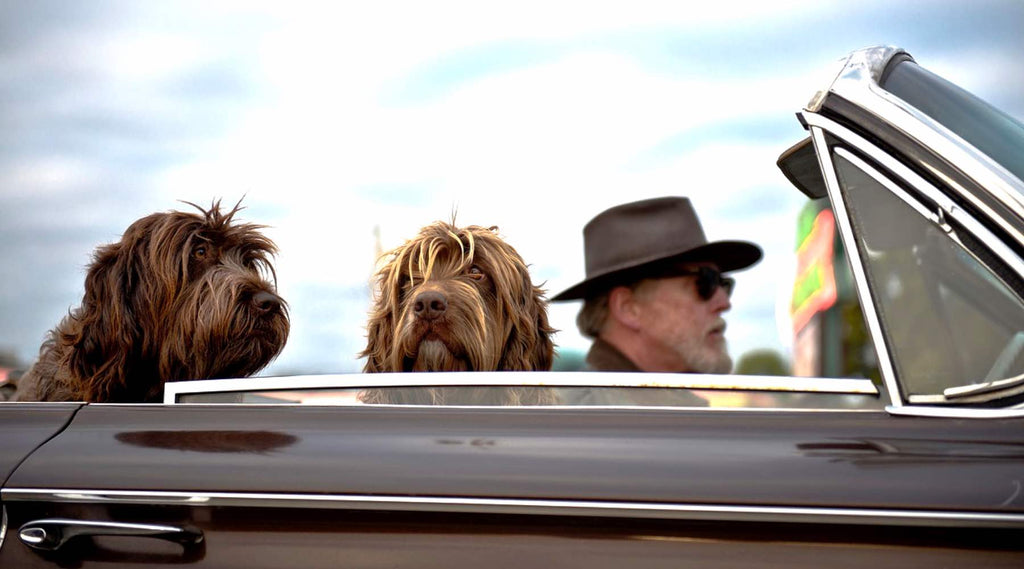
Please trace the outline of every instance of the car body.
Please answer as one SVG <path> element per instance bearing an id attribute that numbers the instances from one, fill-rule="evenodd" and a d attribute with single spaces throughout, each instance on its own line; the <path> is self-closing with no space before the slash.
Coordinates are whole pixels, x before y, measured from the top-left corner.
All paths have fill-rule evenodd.
<path id="1" fill-rule="evenodd" d="M 206 567 L 569 567 L 896 566 L 1019 567 L 1024 563 L 1024 340 L 1024 173 L 1024 128 L 917 66 L 903 50 L 881 47 L 851 53 L 832 82 L 797 114 L 811 136 L 783 154 L 778 165 L 808 197 L 830 202 L 878 359 L 879 379 L 550 372 L 386 374 L 197 381 L 168 384 L 163 405 L 5 403 L 0 406 L 3 525 L 0 565 L 8 567 L 196 565 Z M 603 389 L 623 394 L 622 404 L 597 406 L 361 405 L 361 389 L 457 389 L 468 384 L 498 390 L 511 385 L 554 390 Z M 710 402 L 710 407 L 641 406 L 629 401 L 629 392 L 690 389 Z"/>

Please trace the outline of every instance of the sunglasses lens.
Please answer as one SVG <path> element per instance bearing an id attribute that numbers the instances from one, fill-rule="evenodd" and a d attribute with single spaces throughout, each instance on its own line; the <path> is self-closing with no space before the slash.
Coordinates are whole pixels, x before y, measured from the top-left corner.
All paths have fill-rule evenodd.
<path id="1" fill-rule="evenodd" d="M 724 288 L 727 296 L 731 295 L 735 282 L 732 278 L 722 276 L 720 272 L 710 267 L 699 267 L 697 274 L 697 290 L 699 295 L 703 300 L 707 301 L 711 299 L 720 287 Z"/>
<path id="2" fill-rule="evenodd" d="M 714 294 L 717 284 L 713 276 L 703 267 L 701 267 L 698 272 L 696 281 L 698 294 L 705 301 L 709 300 Z"/>
<path id="3" fill-rule="evenodd" d="M 721 277 L 720 285 L 725 289 L 727 296 L 731 296 L 733 290 L 735 285 L 735 280 L 730 277 Z"/>

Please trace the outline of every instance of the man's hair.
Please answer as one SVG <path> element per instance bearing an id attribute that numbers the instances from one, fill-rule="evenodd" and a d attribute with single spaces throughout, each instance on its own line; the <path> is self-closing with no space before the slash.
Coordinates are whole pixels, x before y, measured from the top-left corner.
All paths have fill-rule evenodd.
<path id="1" fill-rule="evenodd" d="M 599 336 L 606 322 L 610 312 L 609 305 L 610 294 L 613 289 L 623 285 L 633 293 L 637 293 L 642 284 L 651 280 L 650 278 L 640 278 L 630 282 L 623 282 L 603 290 L 598 294 L 586 297 L 583 305 L 575 320 L 580 333 L 586 337 L 594 339 Z"/>
<path id="2" fill-rule="evenodd" d="M 585 298 L 584 303 L 577 316 L 576 323 L 580 333 L 586 337 L 593 339 L 598 337 L 607 319 L 609 312 L 609 302 L 610 290 L 607 290 L 595 296 Z"/>

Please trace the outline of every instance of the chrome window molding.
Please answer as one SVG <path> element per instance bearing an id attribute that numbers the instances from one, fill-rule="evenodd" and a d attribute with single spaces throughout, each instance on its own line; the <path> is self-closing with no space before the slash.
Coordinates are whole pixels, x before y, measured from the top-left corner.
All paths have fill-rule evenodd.
<path id="1" fill-rule="evenodd" d="M 827 91 L 840 96 L 894 127 L 904 135 L 941 155 L 981 186 L 1002 204 L 1024 220 L 1024 183 L 1006 169 L 940 123 L 879 86 L 879 77 L 885 66 L 896 54 L 907 54 L 899 48 L 885 47 L 857 51 L 850 55 L 841 71 Z M 975 196 L 951 180 L 946 180 L 950 188 L 997 223 L 1002 229 L 1024 244 L 1024 235 Z M 819 110 L 825 97 L 820 97 L 821 101 L 813 101 L 807 110 L 813 112 Z"/>
<path id="2" fill-rule="evenodd" d="M 846 202 L 841 192 L 829 149 L 822 127 L 809 124 L 812 140 L 826 184 L 827 189 L 841 237 L 847 252 L 847 256 L 854 278 L 855 287 L 877 356 L 879 369 L 887 389 L 891 406 L 899 408 L 904 405 L 904 399 L 897 380 L 889 349 L 884 339 L 878 311 L 868 285 L 865 265 L 855 240 Z M 818 115 L 807 115 L 816 119 Z"/>
<path id="3" fill-rule="evenodd" d="M 722 375 L 656 373 L 571 372 L 441 372 L 426 374 L 389 373 L 267 377 L 169 382 L 165 384 L 164 404 L 174 404 L 180 395 L 200 393 L 316 389 L 343 389 L 420 386 L 429 387 L 452 386 L 509 386 L 678 388 L 716 390 L 739 390 L 824 393 L 862 395 L 877 395 L 878 391 L 869 379 L 845 378 L 815 378 L 784 376 Z"/>
<path id="4" fill-rule="evenodd" d="M 867 84 L 878 84 L 884 70 L 893 57 L 903 54 L 912 62 L 913 58 L 904 49 L 893 46 L 878 46 L 851 52 L 837 62 L 836 68 L 830 75 L 831 79 L 824 90 L 818 91 L 807 104 L 806 110 L 813 112 L 820 111 L 830 91 L 833 91 L 840 80 L 858 85 Z"/>
<path id="5" fill-rule="evenodd" d="M 933 527 L 1024 528 L 1024 513 L 1010 513 L 897 509 L 759 506 L 537 499 L 468 498 L 456 497 L 245 493 L 221 492 L 108 491 L 100 490 L 14 488 L 1 491 L 5 502 L 90 503 L 109 505 L 183 505 L 197 507 L 310 508 L 322 509 L 491 514 L 509 514 L 715 521 L 852 524 L 857 525 L 891 525 Z"/>

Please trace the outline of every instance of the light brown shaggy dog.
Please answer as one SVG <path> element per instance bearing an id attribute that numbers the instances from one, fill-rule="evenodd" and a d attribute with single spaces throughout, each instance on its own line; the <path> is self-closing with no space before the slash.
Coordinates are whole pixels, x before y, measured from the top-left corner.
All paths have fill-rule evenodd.
<path id="1" fill-rule="evenodd" d="M 260 233 L 260 225 L 231 223 L 240 206 L 221 213 L 219 200 L 208 211 L 191 203 L 200 213 L 174 211 L 149 215 L 131 224 L 119 242 L 99 247 L 87 272 L 83 301 L 48 336 L 41 348 L 39 361 L 20 379 L 15 399 L 24 401 L 159 402 L 165 381 L 251 376 L 270 362 L 283 349 L 289 330 L 287 307 L 268 278 L 277 279 L 270 261 L 277 249 L 272 241 Z"/>
<path id="2" fill-rule="evenodd" d="M 421 229 L 418 235 L 384 256 L 385 262 L 376 275 L 375 298 L 368 325 L 368 345 L 361 355 L 367 357 L 364 372 L 547 370 L 551 368 L 554 350 L 543 291 L 532 284 L 527 266 L 515 249 L 500 238 L 495 229 L 473 226 L 458 228 L 453 223 L 437 222 Z M 548 390 L 517 388 L 506 390 L 455 387 L 445 389 L 369 390 L 361 397 L 364 402 L 453 403 L 453 399 L 475 399 L 480 390 L 504 391 L 502 403 L 515 404 L 548 397 Z"/>

